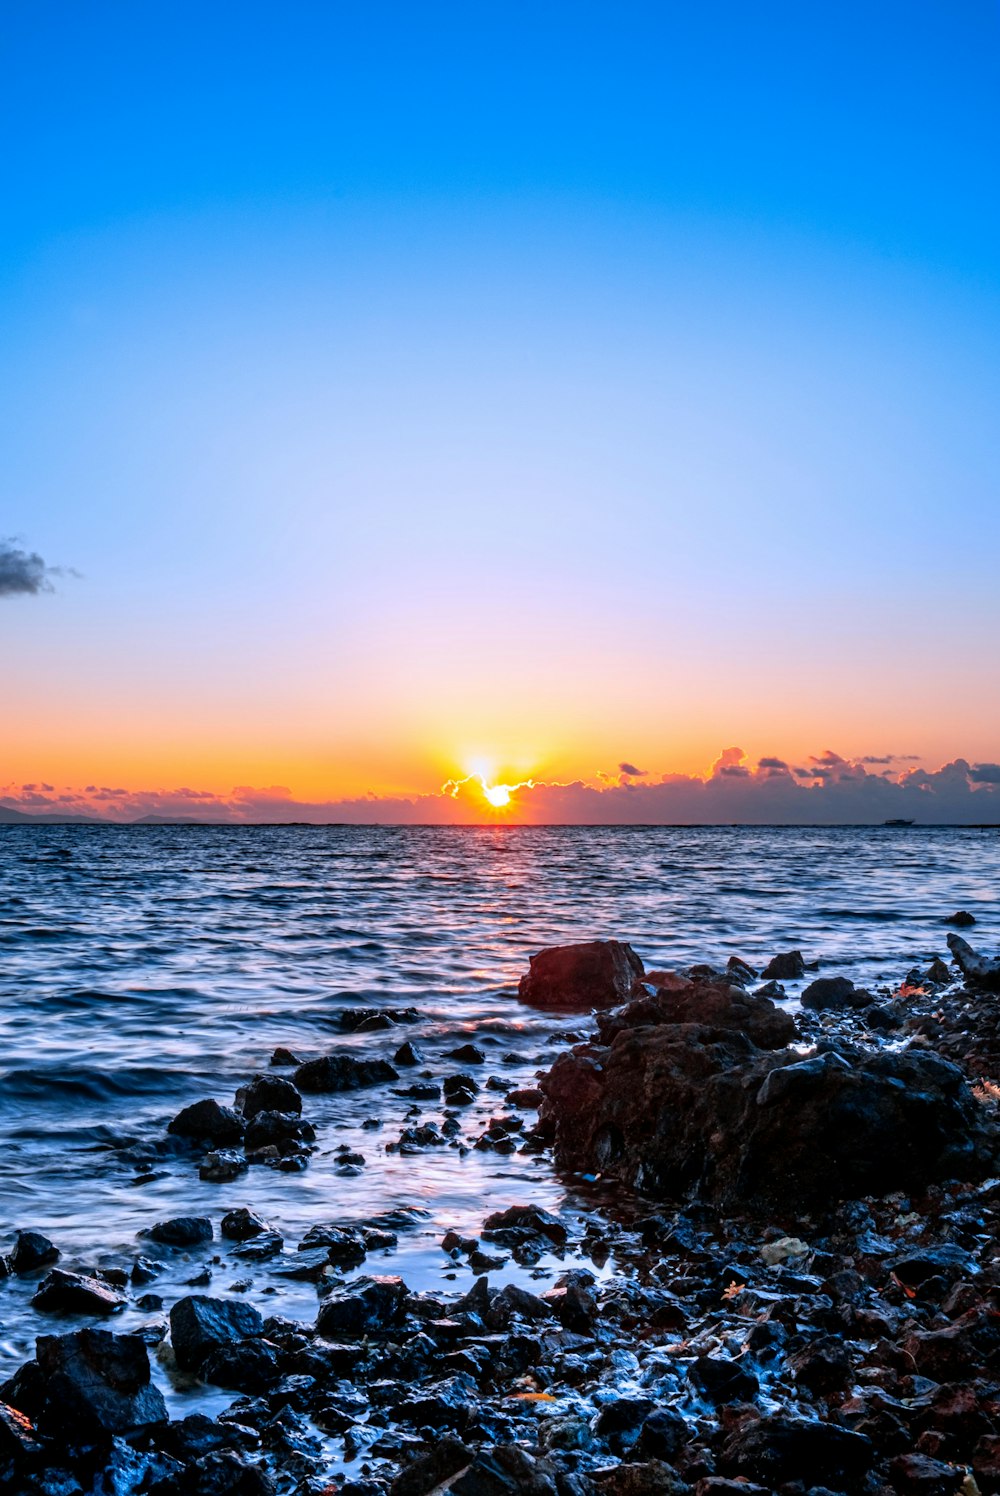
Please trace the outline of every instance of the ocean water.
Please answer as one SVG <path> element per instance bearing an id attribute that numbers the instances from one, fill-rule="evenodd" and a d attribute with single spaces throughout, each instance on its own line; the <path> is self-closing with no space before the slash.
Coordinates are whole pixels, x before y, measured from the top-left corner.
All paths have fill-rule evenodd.
<path id="1" fill-rule="evenodd" d="M 314 1318 L 317 1289 L 281 1276 L 277 1265 L 237 1264 L 222 1241 L 190 1254 L 155 1249 L 139 1234 L 165 1217 L 250 1205 L 282 1231 L 289 1256 L 310 1224 L 355 1220 L 404 1203 L 427 1212 L 393 1252 L 367 1262 L 365 1270 L 400 1272 L 414 1288 L 468 1288 L 472 1275 L 441 1252 L 440 1237 L 449 1226 L 474 1235 L 487 1212 L 528 1198 L 571 1214 L 587 1202 L 541 1158 L 440 1147 L 412 1157 L 384 1151 L 407 1121 L 412 1104 L 389 1089 L 305 1098 L 305 1114 L 318 1128 L 319 1151 L 301 1175 L 256 1168 L 231 1184 L 202 1183 L 190 1158 L 168 1153 L 152 1168 L 135 1163 L 134 1144 L 164 1139 L 167 1121 L 187 1103 L 212 1094 L 223 1102 L 283 1044 L 305 1058 L 337 1047 L 387 1058 L 404 1038 L 418 1045 L 437 1076 L 469 1068 L 441 1059 L 446 1050 L 473 1038 L 488 1055 L 475 1074 L 527 1086 L 587 1020 L 537 1013 L 517 1003 L 516 986 L 531 953 L 550 943 L 611 936 L 630 941 L 650 968 L 724 962 L 732 953 L 760 965 L 776 952 L 798 946 L 827 973 L 895 987 L 912 965 L 946 953 L 944 917 L 963 906 L 977 917 L 974 942 L 993 952 L 1000 946 L 1000 831 L 971 829 L 139 827 L 4 827 L 0 833 L 0 1251 L 18 1226 L 44 1230 L 62 1249 L 64 1267 L 128 1266 L 138 1251 L 164 1260 L 153 1290 L 169 1305 L 208 1264 L 214 1292 L 229 1292 L 235 1279 L 262 1311 Z M 56 1323 L 27 1304 L 34 1281 L 0 1281 L 0 1372 L 31 1355 L 35 1336 Z M 420 1022 L 388 1032 L 343 1035 L 337 1017 L 344 1008 L 413 1005 Z M 231 1394 L 164 1382 L 180 1411 L 229 1403 Z M 504 1098 L 485 1087 L 461 1120 L 470 1145 Z M 337 1173 L 335 1148 L 343 1143 L 363 1153 L 367 1165 L 357 1178 Z M 132 1307 L 114 1322 L 123 1328 L 145 1317 Z M 421 1116 L 441 1120 L 441 1103 L 421 1103 Z M 513 1264 L 491 1280 L 526 1276 Z"/>

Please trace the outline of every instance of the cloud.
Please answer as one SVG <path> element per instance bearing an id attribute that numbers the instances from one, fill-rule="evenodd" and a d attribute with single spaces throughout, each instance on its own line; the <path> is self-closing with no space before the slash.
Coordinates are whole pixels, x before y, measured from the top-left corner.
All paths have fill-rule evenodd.
<path id="1" fill-rule="evenodd" d="M 0 539 L 0 597 L 22 595 L 33 595 L 54 590 L 52 578 L 62 574 L 61 569 L 47 565 L 39 553 L 26 551 L 15 543 L 15 538 Z"/>
<path id="2" fill-rule="evenodd" d="M 547 783 L 529 781 L 510 787 L 510 803 L 500 812 L 490 812 L 478 776 L 451 781 L 435 793 L 384 797 L 369 793 L 349 799 L 298 801 L 286 786 L 237 786 L 224 795 L 192 787 L 136 791 L 92 785 L 78 791 L 40 783 L 0 785 L 0 804 L 30 812 L 95 815 L 120 822 L 156 818 L 236 823 L 461 824 L 691 824 L 812 825 L 875 824 L 904 817 L 920 824 L 1000 824 L 1000 763 L 971 763 L 959 757 L 931 772 L 919 767 L 868 773 L 863 759 L 849 760 L 829 749 L 811 760 L 811 768 L 789 768 L 781 758 L 762 758 L 754 768 L 747 765 L 742 749 L 724 749 L 708 774 L 604 778 L 594 782 Z"/>
<path id="3" fill-rule="evenodd" d="M 638 768 L 626 761 L 619 763 L 618 767 L 620 775 L 627 778 L 632 777 L 645 777 L 649 774 L 647 770 Z"/>

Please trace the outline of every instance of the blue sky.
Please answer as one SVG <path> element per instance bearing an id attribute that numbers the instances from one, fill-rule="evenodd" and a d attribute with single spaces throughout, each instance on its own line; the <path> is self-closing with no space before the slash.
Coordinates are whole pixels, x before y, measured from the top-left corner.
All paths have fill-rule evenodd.
<path id="1" fill-rule="evenodd" d="M 40 5 L 4 8 L 0 55 L 5 152 L 0 167 L 0 529 L 79 573 L 45 597 L 4 601 L 10 776 L 145 783 L 285 784 L 305 794 L 424 789 L 484 754 L 515 771 L 587 776 L 625 756 L 691 772 L 732 740 L 756 754 L 903 752 L 988 759 L 1000 748 L 996 653 L 998 310 L 998 10 L 995 4 L 612 6 Z"/>

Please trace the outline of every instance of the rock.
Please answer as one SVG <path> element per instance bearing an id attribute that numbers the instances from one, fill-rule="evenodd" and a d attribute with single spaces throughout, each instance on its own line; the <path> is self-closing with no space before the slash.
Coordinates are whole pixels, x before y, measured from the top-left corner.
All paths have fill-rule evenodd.
<path id="1" fill-rule="evenodd" d="M 471 1043 L 467 1043 L 445 1053 L 446 1058 L 462 1064 L 484 1064 L 486 1060 L 485 1053 L 477 1046 Z"/>
<path id="2" fill-rule="evenodd" d="M 540 1106 L 543 1098 L 541 1091 L 536 1088 L 519 1088 L 508 1092 L 505 1099 L 509 1105 L 516 1108 L 530 1110 L 537 1110 Z"/>
<path id="3" fill-rule="evenodd" d="M 60 1256 L 60 1251 L 49 1239 L 39 1232 L 27 1230 L 19 1230 L 16 1236 L 15 1244 L 8 1258 L 10 1271 L 17 1276 L 32 1272 L 56 1262 Z"/>
<path id="4" fill-rule="evenodd" d="M 931 1052 L 915 1050 L 845 1056 L 829 1051 L 803 1061 L 793 1054 L 763 1053 L 744 1034 L 683 1023 L 643 1026 L 618 1033 L 610 1046 L 583 1045 L 561 1055 L 540 1083 L 544 1098 L 539 1127 L 553 1140 L 556 1165 L 570 1171 L 616 1178 L 644 1194 L 672 1197 L 692 1190 L 717 1203 L 784 1211 L 824 1205 L 830 1200 L 921 1189 L 936 1179 L 979 1179 L 987 1166 L 990 1148 L 984 1118 L 959 1070 Z"/>
<path id="5" fill-rule="evenodd" d="M 515 1204 L 502 1211 L 492 1213 L 483 1223 L 483 1235 L 486 1239 L 503 1241 L 503 1232 L 513 1230 L 525 1231 L 543 1236 L 559 1246 L 565 1244 L 568 1234 L 567 1229 L 559 1217 L 539 1206 L 520 1204 Z"/>
<path id="6" fill-rule="evenodd" d="M 273 1228 L 261 1217 L 245 1206 L 228 1211 L 223 1217 L 220 1226 L 222 1236 L 235 1241 L 244 1241 L 261 1234 L 271 1232 Z"/>
<path id="7" fill-rule="evenodd" d="M 522 1002 L 545 1008 L 584 1011 L 615 1006 L 627 1000 L 643 980 L 644 972 L 642 962 L 629 945 L 615 940 L 597 940 L 548 948 L 529 958 L 529 971 L 520 980 L 518 994 Z"/>
<path id="8" fill-rule="evenodd" d="M 275 1346 L 260 1338 L 248 1338 L 223 1344 L 210 1351 L 200 1365 L 199 1374 L 206 1381 L 224 1388 L 252 1394 L 263 1392 L 277 1383 L 280 1376 L 278 1354 Z"/>
<path id="9" fill-rule="evenodd" d="M 775 980 L 780 981 L 795 980 L 803 976 L 806 970 L 806 964 L 800 951 L 795 950 L 774 956 L 760 974 L 763 981 Z"/>
<path id="10" fill-rule="evenodd" d="M 302 1065 L 303 1061 L 287 1048 L 280 1046 L 273 1051 L 270 1061 L 270 1065 L 277 1068 L 290 1068 Z"/>
<path id="11" fill-rule="evenodd" d="M 408 1039 L 396 1050 L 393 1056 L 393 1063 L 402 1067 L 415 1067 L 423 1062 L 423 1056 Z"/>
<path id="12" fill-rule="evenodd" d="M 947 942 L 950 951 L 963 976 L 970 986 L 992 992 L 1000 992 L 1000 958 L 989 958 L 980 955 L 961 937 L 949 932 Z"/>
<path id="13" fill-rule="evenodd" d="M 235 1150 L 223 1149 L 209 1151 L 198 1166 L 199 1178 L 207 1182 L 220 1183 L 231 1182 L 247 1171 L 249 1166 L 245 1156 Z"/>
<path id="14" fill-rule="evenodd" d="M 38 1411 L 37 1419 L 40 1430 L 61 1440 L 69 1438 L 92 1444 L 100 1436 L 124 1434 L 136 1429 L 166 1422 L 167 1412 L 161 1392 L 151 1383 L 147 1346 L 139 1335 L 118 1335 L 103 1329 L 85 1328 L 68 1335 L 39 1337 L 36 1346 Z"/>
<path id="15" fill-rule="evenodd" d="M 446 1432 L 435 1440 L 431 1448 L 409 1463 L 393 1482 L 390 1488 L 390 1496 L 429 1496 L 430 1492 L 444 1488 L 449 1478 L 464 1470 L 473 1462 L 474 1453 L 453 1434 Z"/>
<path id="16" fill-rule="evenodd" d="M 110 1315 L 123 1309 L 127 1302 L 126 1296 L 106 1283 L 94 1277 L 53 1268 L 45 1278 L 31 1300 L 33 1306 L 47 1311 L 96 1315 Z"/>
<path id="17" fill-rule="evenodd" d="M 891 1461 L 888 1468 L 888 1475 L 891 1486 L 902 1496 L 956 1496 L 962 1487 L 966 1474 L 965 1470 L 918 1453 L 907 1453 L 899 1456 Z"/>
<path id="18" fill-rule="evenodd" d="M 149 1231 L 150 1238 L 162 1245 L 180 1248 L 198 1245 L 213 1240 L 213 1228 L 210 1219 L 206 1217 L 184 1216 L 156 1223 Z"/>
<path id="19" fill-rule="evenodd" d="M 248 1122 L 261 1112 L 267 1111 L 299 1115 L 302 1109 L 302 1096 L 291 1082 L 281 1077 L 256 1074 L 247 1085 L 237 1090 L 235 1099 L 237 1108 Z"/>
<path id="20" fill-rule="evenodd" d="M 4 1470 L 10 1475 L 9 1462 L 16 1464 L 44 1452 L 44 1447 L 31 1420 L 23 1413 L 6 1402 L 0 1401 L 0 1480 L 4 1479 Z"/>
<path id="21" fill-rule="evenodd" d="M 757 973 L 754 968 L 737 956 L 732 956 L 727 960 L 726 975 L 740 985 L 744 985 L 757 978 Z"/>
<path id="22" fill-rule="evenodd" d="M 221 1105 L 213 1099 L 206 1099 L 195 1103 L 183 1109 L 170 1123 L 167 1130 L 170 1134 L 223 1147 L 239 1143 L 243 1137 L 245 1126 L 242 1116 L 234 1109 Z"/>
<path id="23" fill-rule="evenodd" d="M 853 1370 L 851 1357 L 842 1339 L 832 1336 L 821 1336 L 809 1344 L 790 1360 L 790 1368 L 795 1381 L 811 1393 L 821 1395 L 844 1390 L 850 1386 Z"/>
<path id="24" fill-rule="evenodd" d="M 871 1002 L 871 995 L 866 991 L 856 988 L 852 980 L 845 977 L 830 977 L 815 980 L 806 987 L 801 996 L 801 1004 L 804 1009 L 819 1011 L 830 1009 L 846 1009 L 867 1007 Z"/>
<path id="25" fill-rule="evenodd" d="M 760 1249 L 760 1255 L 765 1264 L 769 1266 L 777 1266 L 791 1259 L 807 1256 L 810 1250 L 807 1244 L 800 1239 L 786 1236 L 766 1243 Z"/>
<path id="26" fill-rule="evenodd" d="M 357 1228 L 326 1225 L 317 1225 L 310 1228 L 299 1245 L 299 1251 L 306 1251 L 321 1246 L 326 1252 L 328 1262 L 343 1269 L 349 1269 L 359 1265 L 364 1261 L 368 1251 L 368 1244 L 361 1230 Z"/>
<path id="27" fill-rule="evenodd" d="M 675 1410 L 666 1406 L 654 1409 L 645 1420 L 640 1431 L 637 1450 L 647 1457 L 672 1462 L 690 1437 L 685 1419 Z"/>
<path id="28" fill-rule="evenodd" d="M 719 1357 L 701 1356 L 688 1367 L 688 1378 L 706 1399 L 716 1405 L 729 1402 L 746 1402 L 756 1397 L 760 1389 L 757 1377 L 736 1362 Z"/>
<path id="29" fill-rule="evenodd" d="M 398 1072 L 384 1060 L 358 1059 L 350 1053 L 332 1053 L 304 1063 L 295 1071 L 295 1084 L 301 1092 L 328 1093 L 356 1090 L 399 1079 Z"/>
<path id="30" fill-rule="evenodd" d="M 860 1484 L 874 1460 L 874 1447 L 866 1436 L 833 1424 L 801 1420 L 776 1414 L 745 1425 L 734 1432 L 723 1447 L 719 1462 L 722 1472 L 754 1478 L 773 1486 L 800 1480 L 811 1486 L 819 1474 L 832 1489 L 839 1490 Z"/>
<path id="31" fill-rule="evenodd" d="M 183 1370 L 197 1371 L 209 1354 L 218 1348 L 261 1336 L 264 1328 L 262 1317 L 252 1305 L 241 1301 L 230 1301 L 199 1295 L 185 1297 L 174 1304 L 169 1314 L 171 1341 L 178 1366 Z"/>
<path id="32" fill-rule="evenodd" d="M 976 925 L 976 919 L 971 913 L 965 910 L 959 910 L 950 916 L 946 917 L 944 922 L 952 925 L 958 928 L 966 928 Z"/>
<path id="33" fill-rule="evenodd" d="M 478 1084 L 473 1077 L 465 1074 L 446 1077 L 443 1082 L 443 1091 L 445 1099 L 450 1105 L 464 1105 L 473 1102 L 479 1090 Z"/>
<path id="34" fill-rule="evenodd" d="M 367 1008 L 342 1010 L 338 1016 L 339 1028 L 345 1032 L 364 1032 L 383 1031 L 401 1024 L 413 1024 L 419 1021 L 420 1015 L 414 1006 L 403 1009 L 391 1008 L 387 1009 Z"/>
<path id="35" fill-rule="evenodd" d="M 358 1339 L 370 1334 L 384 1332 L 398 1327 L 404 1319 L 408 1291 L 401 1278 L 394 1276 L 373 1276 L 356 1279 L 343 1289 L 332 1294 L 321 1304 L 316 1323 L 317 1334 L 331 1340 Z"/>
<path id="36" fill-rule="evenodd" d="M 760 1049 L 782 1049 L 799 1038 L 794 1020 L 767 998 L 749 994 L 723 977 L 691 983 L 679 993 L 660 989 L 653 998 L 645 994 L 619 1009 L 597 1014 L 596 1021 L 602 1040 L 610 1044 L 618 1033 L 640 1027 L 667 1024 L 697 1023 L 713 1029 L 743 1033 Z"/>
<path id="37" fill-rule="evenodd" d="M 245 1144 L 248 1153 L 273 1145 L 281 1149 L 288 1143 L 309 1143 L 315 1140 L 315 1131 L 311 1124 L 295 1113 L 259 1111 L 247 1125 Z"/>

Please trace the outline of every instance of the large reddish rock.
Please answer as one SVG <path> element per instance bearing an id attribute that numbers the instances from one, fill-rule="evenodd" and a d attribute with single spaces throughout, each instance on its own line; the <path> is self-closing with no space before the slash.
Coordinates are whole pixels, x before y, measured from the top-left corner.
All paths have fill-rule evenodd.
<path id="1" fill-rule="evenodd" d="M 629 944 L 615 940 L 595 940 L 544 949 L 529 959 L 529 971 L 521 978 L 518 991 L 520 1000 L 534 1006 L 567 1011 L 583 1011 L 613 1007 L 627 1001 L 642 983 L 644 976 L 643 963 Z"/>
<path id="2" fill-rule="evenodd" d="M 800 1037 L 792 1017 L 768 998 L 750 995 L 723 977 L 686 983 L 683 988 L 659 988 L 653 996 L 645 992 L 617 1011 L 598 1013 L 596 1020 L 602 1042 L 611 1043 L 616 1034 L 625 1030 L 655 1025 L 696 1023 L 721 1033 L 736 1031 L 743 1033 L 760 1049 L 784 1049 Z"/>
<path id="3" fill-rule="evenodd" d="M 990 1143 L 982 1113 L 959 1070 L 933 1053 L 913 1051 L 873 1054 L 828 1049 L 805 1058 L 794 1051 L 764 1050 L 750 1035 L 771 1038 L 774 1021 L 786 1016 L 754 1005 L 768 1002 L 709 983 L 700 1005 L 698 991 L 665 995 L 663 1003 L 644 997 L 620 1013 L 598 1018 L 609 1042 L 580 1045 L 562 1055 L 541 1082 L 540 1128 L 552 1139 L 556 1163 L 566 1170 L 615 1178 L 646 1194 L 668 1197 L 691 1193 L 727 1206 L 768 1210 L 821 1208 L 834 1199 L 921 1189 L 936 1179 L 981 1177 L 989 1166 Z M 631 1012 L 633 1021 L 623 1028 L 618 1020 Z M 690 1021 L 700 1008 L 707 1022 Z"/>

